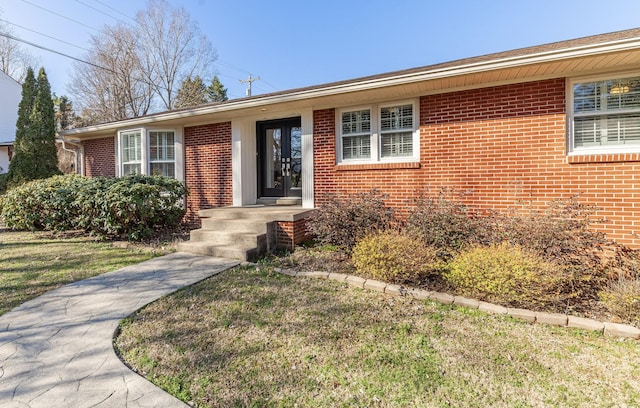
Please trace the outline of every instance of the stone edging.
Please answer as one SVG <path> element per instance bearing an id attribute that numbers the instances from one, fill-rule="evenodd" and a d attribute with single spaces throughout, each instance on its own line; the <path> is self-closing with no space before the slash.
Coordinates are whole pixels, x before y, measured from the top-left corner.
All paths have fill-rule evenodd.
<path id="1" fill-rule="evenodd" d="M 629 325 L 607 322 L 602 322 L 591 319 L 556 313 L 537 312 L 524 309 L 511 308 L 459 296 L 454 296 L 449 294 L 402 286 L 395 284 L 389 284 L 375 280 L 362 278 L 357 276 L 336 273 L 322 272 L 300 272 L 288 269 L 274 268 L 275 272 L 294 277 L 302 277 L 328 279 L 346 283 L 351 286 L 363 289 L 368 289 L 395 296 L 409 296 L 416 299 L 429 299 L 445 304 L 452 304 L 471 308 L 492 314 L 502 314 L 531 323 L 538 323 L 561 327 L 567 327 L 601 332 L 606 336 L 628 338 L 640 340 L 640 329 Z"/>

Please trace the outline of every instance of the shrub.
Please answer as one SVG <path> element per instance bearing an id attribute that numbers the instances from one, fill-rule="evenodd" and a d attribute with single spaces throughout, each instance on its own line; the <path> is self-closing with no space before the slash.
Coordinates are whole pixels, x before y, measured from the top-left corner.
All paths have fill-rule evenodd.
<path id="1" fill-rule="evenodd" d="M 13 188 L 6 192 L 0 199 L 0 216 L 8 227 L 13 229 L 61 231 L 75 228 L 75 220 L 78 210 L 74 203 L 76 194 L 82 187 L 84 177 L 74 175 L 72 176 L 55 176 L 45 179 L 32 181 Z"/>
<path id="2" fill-rule="evenodd" d="M 406 233 L 390 230 L 370 234 L 358 242 L 352 250 L 352 261 L 357 271 L 362 275 L 387 282 L 398 283 L 410 283 L 417 284 L 421 282 L 430 274 L 438 270 L 439 263 L 435 249 L 424 245 L 422 241 Z"/>
<path id="3" fill-rule="evenodd" d="M 157 228 L 165 228 L 177 225 L 184 215 L 185 211 L 180 201 L 186 196 L 186 188 L 180 181 L 159 176 L 131 176 L 120 178 L 87 178 L 75 175 L 70 176 L 55 176 L 48 179 L 34 181 L 12 189 L 0 198 L 0 215 L 9 228 L 20 229 L 57 231 L 75 229 L 81 229 L 100 236 L 121 237 L 137 240 L 149 235 Z"/>
<path id="4" fill-rule="evenodd" d="M 610 313 L 625 321 L 640 327 L 640 278 L 635 278 L 622 278 L 611 282 L 606 289 L 600 292 L 600 299 Z"/>
<path id="5" fill-rule="evenodd" d="M 460 253 L 449 265 L 449 269 L 445 274 L 445 279 L 451 284 L 462 294 L 489 301 L 504 303 L 516 306 L 545 305 L 556 303 L 559 299 L 557 289 L 562 277 L 562 270 L 555 265 L 544 261 L 538 255 L 524 251 L 521 247 L 505 243 L 488 246 L 475 246 Z"/>
<path id="6" fill-rule="evenodd" d="M 392 209 L 386 206 L 384 200 L 387 197 L 374 190 L 367 193 L 363 193 L 341 199 L 334 197 L 328 200 L 328 202 L 317 209 L 315 214 L 307 224 L 310 232 L 323 244 L 336 245 L 345 250 L 351 250 L 357 241 L 369 233 L 389 229 L 394 223 L 394 213 Z"/>
<path id="7" fill-rule="evenodd" d="M 436 198 L 426 197 L 418 200 L 415 207 L 408 217 L 407 222 L 407 228 L 413 233 L 421 237 L 427 245 L 437 248 L 441 257 L 446 258 L 452 257 L 464 247 L 472 243 L 479 243 L 483 241 L 482 236 L 487 234 L 483 231 L 487 226 L 484 219 L 470 216 L 470 209 L 460 202 L 444 198 L 444 191 Z"/>

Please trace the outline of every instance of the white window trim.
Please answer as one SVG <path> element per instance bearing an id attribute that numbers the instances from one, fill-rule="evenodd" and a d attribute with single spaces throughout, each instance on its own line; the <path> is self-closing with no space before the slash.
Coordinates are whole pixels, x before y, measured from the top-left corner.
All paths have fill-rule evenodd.
<path id="1" fill-rule="evenodd" d="M 380 103 L 377 104 L 353 106 L 336 109 L 336 156 L 337 164 L 366 164 L 387 163 L 416 162 L 420 160 L 419 104 L 419 99 L 412 99 L 408 100 L 404 100 Z M 413 127 L 412 132 L 413 152 L 412 156 L 388 157 L 385 158 L 381 157 L 381 125 L 380 110 L 384 108 L 404 105 L 412 105 L 412 117 Z M 345 112 L 350 112 L 369 109 L 371 113 L 371 158 L 343 159 L 342 130 L 342 114 Z"/>
<path id="2" fill-rule="evenodd" d="M 123 174 L 123 164 L 121 159 L 122 155 L 121 134 L 140 131 L 141 135 L 142 145 L 141 158 L 142 164 L 141 166 L 143 175 L 150 175 L 151 163 L 149 156 L 150 140 L 149 136 L 150 132 L 174 132 L 175 174 L 175 180 L 184 181 L 184 158 L 183 135 L 183 128 L 168 128 L 144 127 L 142 128 L 129 128 L 118 131 L 116 138 L 116 176 L 120 178 Z"/>
<path id="3" fill-rule="evenodd" d="M 581 147 L 576 149 L 574 146 L 574 93 L 573 88 L 576 83 L 593 82 L 608 80 L 630 78 L 637 78 L 639 75 L 637 71 L 626 71 L 622 72 L 616 72 L 592 76 L 585 76 L 581 77 L 567 78 L 566 83 L 566 103 L 567 133 L 566 137 L 567 155 L 569 156 L 628 153 L 636 153 L 640 152 L 640 144 L 636 145 L 621 145 Z M 638 115 L 640 115 L 640 109 L 638 109 Z M 590 115 L 580 115 L 584 117 Z"/>

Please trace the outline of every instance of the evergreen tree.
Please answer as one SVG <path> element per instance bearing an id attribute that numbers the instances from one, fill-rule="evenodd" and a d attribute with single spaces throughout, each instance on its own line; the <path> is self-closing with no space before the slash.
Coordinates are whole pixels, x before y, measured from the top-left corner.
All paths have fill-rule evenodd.
<path id="1" fill-rule="evenodd" d="M 196 76 L 195 78 L 187 77 L 182 83 L 176 97 L 175 108 L 184 108 L 202 105 L 208 102 L 207 97 L 207 89 L 200 76 Z"/>
<path id="2" fill-rule="evenodd" d="M 212 82 L 207 89 L 209 101 L 214 102 L 223 102 L 228 100 L 227 90 L 220 81 L 216 74 L 213 76 Z"/>
<path id="3" fill-rule="evenodd" d="M 78 121 L 78 116 L 74 113 L 73 109 L 73 105 L 67 96 L 63 95 L 59 97 L 53 94 L 53 101 L 54 105 L 56 126 L 56 130 L 63 130 L 70 129 L 74 127 Z"/>
<path id="4" fill-rule="evenodd" d="M 55 123 L 53 102 L 49 83 L 44 68 L 40 69 L 37 81 L 35 80 L 33 70 L 29 67 L 22 91 L 22 99 L 19 105 L 16 132 L 16 138 L 14 144 L 14 156 L 9 166 L 8 185 L 15 186 L 31 180 L 46 178 L 60 173 L 58 166 L 55 138 Z"/>

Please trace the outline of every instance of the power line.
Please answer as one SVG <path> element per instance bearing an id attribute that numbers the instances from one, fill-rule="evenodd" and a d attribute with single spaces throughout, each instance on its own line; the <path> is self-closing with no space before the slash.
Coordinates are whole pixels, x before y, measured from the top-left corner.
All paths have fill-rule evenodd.
<path id="1" fill-rule="evenodd" d="M 94 0 L 95 2 L 100 4 L 105 7 L 127 18 L 135 22 L 135 19 L 123 13 L 107 4 L 99 0 Z"/>
<path id="2" fill-rule="evenodd" d="M 80 0 L 75 0 L 76 2 L 81 4 L 87 7 L 104 15 L 121 22 L 124 24 L 129 24 L 117 17 L 115 17 L 103 11 L 84 2 Z"/>
<path id="3" fill-rule="evenodd" d="M 97 32 L 99 30 L 94 27 L 88 25 L 78 21 L 70 18 L 62 14 L 53 11 L 38 5 L 32 3 L 26 0 L 22 0 L 23 2 L 47 12 L 58 16 L 72 22 Z"/>
<path id="4" fill-rule="evenodd" d="M 89 49 L 85 48 L 58 38 L 42 33 L 37 31 L 3 19 L 0 19 L 3 22 L 20 28 L 37 34 L 54 40 L 86 51 L 90 51 Z"/>

